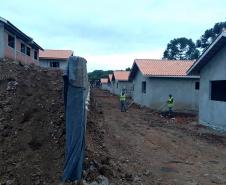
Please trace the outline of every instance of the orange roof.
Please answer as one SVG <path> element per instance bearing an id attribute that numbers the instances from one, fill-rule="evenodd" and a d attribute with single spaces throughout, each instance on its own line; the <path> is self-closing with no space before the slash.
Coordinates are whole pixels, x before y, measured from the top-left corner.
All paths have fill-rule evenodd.
<path id="1" fill-rule="evenodd" d="M 71 56 L 73 55 L 73 51 L 69 50 L 45 50 L 43 51 L 39 51 L 39 58 L 42 59 L 67 59 Z"/>
<path id="2" fill-rule="evenodd" d="M 113 73 L 115 80 L 122 81 L 128 81 L 129 80 L 129 76 L 130 72 L 128 71 L 114 71 Z"/>
<path id="3" fill-rule="evenodd" d="M 112 79 L 113 74 L 109 74 L 109 79 L 111 83 Z"/>
<path id="4" fill-rule="evenodd" d="M 137 59 L 134 61 L 134 65 L 135 63 L 144 76 L 187 76 L 187 70 L 193 65 L 194 61 L 188 60 L 165 60 L 147 59 Z"/>
<path id="5" fill-rule="evenodd" d="M 108 79 L 106 78 L 101 78 L 100 80 L 102 84 L 104 83 L 108 83 Z"/>

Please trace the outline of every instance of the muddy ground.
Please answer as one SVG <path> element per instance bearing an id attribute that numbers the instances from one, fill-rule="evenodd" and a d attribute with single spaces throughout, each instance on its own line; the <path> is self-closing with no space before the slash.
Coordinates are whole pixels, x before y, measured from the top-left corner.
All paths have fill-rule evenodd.
<path id="1" fill-rule="evenodd" d="M 86 141 L 86 154 L 84 164 L 84 178 L 89 185 L 102 175 L 106 176 L 112 185 L 149 185 L 153 184 L 166 185 L 193 185 L 226 184 L 226 151 L 225 147 L 226 139 L 224 135 L 197 124 L 197 117 L 193 115 L 181 114 L 176 114 L 175 119 L 169 119 L 149 109 L 134 105 L 125 113 L 120 113 L 118 98 L 107 92 L 92 88 L 87 124 Z M 53 71 L 30 66 L 21 65 L 17 63 L 4 61 L 0 63 L 0 185 L 54 185 L 58 184 L 63 171 L 64 155 L 65 133 L 63 96 L 63 84 L 60 71 Z"/>
<path id="2" fill-rule="evenodd" d="M 102 118 L 99 122 L 104 131 L 104 146 L 113 165 L 115 176 L 112 180 L 115 184 L 138 184 L 149 185 L 153 184 L 172 185 L 197 185 L 226 184 L 226 138 L 224 134 L 215 131 L 198 124 L 196 115 L 176 113 L 175 119 L 170 119 L 158 113 L 153 113 L 152 110 L 134 105 L 126 112 L 120 112 L 119 107 L 118 97 L 114 96 L 107 92 L 97 89 L 93 89 L 92 94 L 99 109 L 99 113 Z"/>

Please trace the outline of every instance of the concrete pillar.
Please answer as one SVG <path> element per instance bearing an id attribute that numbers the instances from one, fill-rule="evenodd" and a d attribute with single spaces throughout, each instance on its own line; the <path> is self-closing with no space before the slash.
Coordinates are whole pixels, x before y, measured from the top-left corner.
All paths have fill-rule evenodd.
<path id="1" fill-rule="evenodd" d="M 82 176 L 84 159 L 85 143 L 86 114 L 86 98 L 88 95 L 88 82 L 86 64 L 86 59 L 79 57 L 70 57 L 68 61 L 68 65 L 66 70 L 64 73 L 64 95 L 66 122 L 66 154 L 64 170 L 64 174 L 62 180 L 64 182 L 68 180 L 74 181 L 76 180 L 80 180 Z"/>
<path id="2" fill-rule="evenodd" d="M 4 31 L 4 24 L 0 23 L 0 58 L 4 58 L 5 56 L 4 52 L 5 50 L 5 46 Z"/>

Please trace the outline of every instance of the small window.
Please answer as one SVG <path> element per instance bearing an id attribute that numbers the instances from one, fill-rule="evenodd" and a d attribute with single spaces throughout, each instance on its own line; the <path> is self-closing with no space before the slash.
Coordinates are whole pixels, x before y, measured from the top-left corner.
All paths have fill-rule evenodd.
<path id="1" fill-rule="evenodd" d="M 25 54 L 26 49 L 25 44 L 21 43 L 21 52 Z"/>
<path id="2" fill-rule="evenodd" d="M 14 37 L 10 35 L 8 35 L 8 46 L 13 47 L 11 48 L 15 48 L 15 37 Z"/>
<path id="3" fill-rule="evenodd" d="M 211 100 L 219 101 L 223 101 L 226 102 L 226 80 L 221 80 L 219 81 L 211 81 Z"/>
<path id="4" fill-rule="evenodd" d="M 200 86 L 200 82 L 195 82 L 195 90 L 199 90 Z"/>
<path id="5" fill-rule="evenodd" d="M 59 62 L 50 62 L 50 67 L 57 68 L 59 68 Z"/>
<path id="6" fill-rule="evenodd" d="M 29 57 L 30 55 L 30 49 L 31 48 L 27 47 L 27 52 L 26 53 Z"/>
<path id="7" fill-rule="evenodd" d="M 146 81 L 143 81 L 142 84 L 142 93 L 146 93 Z"/>
<path id="8" fill-rule="evenodd" d="M 38 55 L 37 51 L 34 51 L 34 59 L 37 60 L 38 56 Z"/>

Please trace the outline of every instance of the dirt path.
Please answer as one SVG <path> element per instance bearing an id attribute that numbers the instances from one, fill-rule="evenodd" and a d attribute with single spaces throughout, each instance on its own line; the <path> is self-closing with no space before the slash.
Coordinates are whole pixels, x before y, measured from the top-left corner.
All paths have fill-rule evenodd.
<path id="1" fill-rule="evenodd" d="M 226 184 L 226 160 L 225 137 L 221 136 L 216 136 L 210 133 L 208 129 L 195 125 L 196 117 L 177 116 L 175 120 L 171 120 L 162 117 L 158 114 L 151 114 L 151 110 L 145 108 L 141 109 L 137 106 L 132 106 L 127 113 L 120 112 L 118 98 L 115 96 L 110 95 L 110 93 L 95 89 L 93 95 L 97 103 L 101 106 L 103 117 L 103 126 L 105 130 L 104 141 L 105 147 L 113 161 L 118 172 L 122 171 L 124 175 L 120 178 L 114 178 L 115 184 L 141 184 L 148 185 L 152 184 L 177 185 L 193 185 Z"/>

